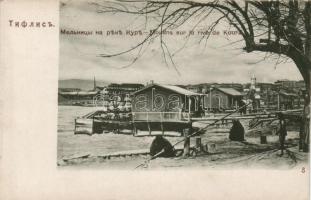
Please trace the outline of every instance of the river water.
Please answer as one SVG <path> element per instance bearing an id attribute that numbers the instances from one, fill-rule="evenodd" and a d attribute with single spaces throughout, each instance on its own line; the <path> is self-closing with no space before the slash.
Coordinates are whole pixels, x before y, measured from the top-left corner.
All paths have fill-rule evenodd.
<path id="1" fill-rule="evenodd" d="M 69 156 L 77 154 L 86 154 L 99 155 L 116 152 L 122 151 L 142 149 L 149 149 L 150 146 L 153 139 L 153 137 L 135 137 L 131 135 L 119 134 L 108 133 L 89 135 L 74 134 L 74 119 L 79 116 L 82 116 L 97 109 L 98 108 L 92 107 L 70 106 L 59 106 L 58 109 L 58 159 Z M 180 137 L 170 137 L 168 138 L 172 143 L 181 139 Z"/>
<path id="2" fill-rule="evenodd" d="M 77 117 L 82 116 L 99 108 L 92 107 L 72 106 L 59 106 L 58 109 L 58 159 L 69 156 L 77 154 L 86 154 L 99 155 L 121 151 L 133 150 L 142 149 L 149 149 L 149 148 L 154 137 L 150 136 L 142 137 L 135 137 L 131 135 L 118 134 L 108 133 L 89 135 L 74 134 L 74 119 Z M 228 133 L 219 132 L 221 133 L 214 133 L 203 138 L 202 139 L 203 142 L 206 139 L 216 138 L 220 140 L 228 137 Z M 166 137 L 172 144 L 182 139 L 181 137 Z M 182 143 L 176 147 L 182 147 L 183 143 Z M 194 145 L 195 139 L 190 142 Z"/>

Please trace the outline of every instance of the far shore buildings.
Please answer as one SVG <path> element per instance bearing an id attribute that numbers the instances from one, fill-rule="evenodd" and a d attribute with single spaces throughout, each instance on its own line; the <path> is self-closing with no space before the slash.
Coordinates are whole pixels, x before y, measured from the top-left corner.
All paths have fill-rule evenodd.
<path id="1" fill-rule="evenodd" d="M 125 99 L 130 99 L 130 94 L 144 87 L 144 85 L 142 84 L 130 83 L 123 83 L 119 84 L 115 83 L 112 83 L 107 86 L 97 86 L 94 78 L 94 86 L 92 90 L 85 91 L 78 88 L 63 88 L 59 89 L 58 95 L 59 97 L 59 103 L 61 104 L 72 105 L 92 105 L 94 100 L 102 98 L 106 98 L 106 100 L 114 100 L 125 101 Z M 106 95 L 105 97 L 103 96 Z"/>
<path id="2" fill-rule="evenodd" d="M 96 87 L 96 90 L 102 91 L 103 90 L 107 91 L 110 94 L 117 95 L 121 95 L 130 94 L 143 88 L 144 86 L 143 84 L 131 83 L 123 83 L 119 84 L 115 83 L 111 83 L 106 87 Z"/>
<path id="3" fill-rule="evenodd" d="M 258 82 L 255 76 L 252 76 L 250 82 L 245 84 L 233 83 L 206 83 L 202 84 L 190 85 L 185 86 L 185 88 L 194 92 L 205 94 L 214 94 L 210 92 L 216 88 L 227 88 L 241 93 L 244 101 L 248 99 L 252 99 L 255 103 L 253 105 L 254 109 L 264 109 L 268 110 L 283 109 L 291 109 L 302 108 L 304 100 L 302 95 L 305 91 L 305 85 L 304 81 L 279 80 L 274 83 L 270 83 Z M 217 106 L 222 109 L 225 108 L 235 109 L 235 104 L 232 104 L 232 100 L 230 105 L 230 103 L 220 103 L 221 106 Z M 212 109 L 217 108 L 216 103 L 212 103 Z M 226 94 L 230 95 L 225 99 L 236 99 L 229 96 L 232 94 Z M 210 105 L 210 100 L 207 100 L 208 104 L 206 105 Z M 212 102 L 217 102 L 216 100 L 212 100 Z M 212 99 L 220 98 L 212 97 Z M 218 102 L 222 102 L 221 98 Z M 211 100 L 211 97 L 207 98 Z M 227 102 L 224 99 L 223 102 Z M 207 108 L 211 109 L 210 106 Z"/>
<path id="4" fill-rule="evenodd" d="M 206 94 L 210 92 L 211 88 L 216 88 L 214 87 L 221 88 L 232 88 L 240 92 L 244 91 L 243 90 L 243 84 L 237 83 L 202 83 L 204 84 L 188 85 L 183 87 L 186 89 L 194 92 Z"/>
<path id="5" fill-rule="evenodd" d="M 192 85 L 177 85 L 180 87 L 192 92 L 205 95 L 204 102 L 204 109 L 209 110 L 231 110 L 237 108 L 242 100 L 253 99 L 257 103 L 252 106 L 256 109 L 276 110 L 274 109 L 290 109 L 301 108 L 304 103 L 303 95 L 306 89 L 304 81 L 279 80 L 274 83 L 269 83 L 257 82 L 254 75 L 251 79 L 250 83 L 243 84 L 237 83 L 207 83 Z M 94 78 L 94 87 L 92 90 L 86 91 L 79 88 L 59 88 L 59 103 L 69 105 L 77 104 L 78 105 L 91 105 L 94 99 L 102 95 L 109 95 L 108 99 L 117 97 L 121 101 L 131 98 L 131 94 L 145 87 L 149 86 L 137 83 L 112 83 L 106 86 L 97 86 Z"/>
<path id="6" fill-rule="evenodd" d="M 61 89 L 58 93 L 58 103 L 64 105 L 92 105 L 93 103 L 93 99 L 101 92 L 97 91 L 81 91 L 83 90 L 68 91 L 69 89 L 67 88 L 65 89 Z"/>

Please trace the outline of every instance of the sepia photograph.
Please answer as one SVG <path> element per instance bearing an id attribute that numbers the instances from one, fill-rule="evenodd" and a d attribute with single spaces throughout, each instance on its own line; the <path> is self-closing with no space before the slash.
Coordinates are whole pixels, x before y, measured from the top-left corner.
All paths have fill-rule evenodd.
<path id="1" fill-rule="evenodd" d="M 288 200 L 310 200 L 310 138 L 311 16 L 311 0 L 240 1 L 235 0 L 0 0 L 0 200 L 32 200 L 64 200 L 132 200 L 143 199 L 150 200 L 167 199 L 174 200 L 231 199 L 246 200 L 250 199 L 263 200 L 277 199 Z"/>
<path id="2" fill-rule="evenodd" d="M 303 174 L 309 167 L 310 86 L 311 70 L 311 2 L 291 0 L 287 1 L 195 1 L 161 0 L 149 1 L 133 0 L 94 0 L 84 1 L 60 0 L 59 5 L 59 50 L 57 136 L 57 168 L 74 169 L 88 168 L 125 170 L 216 169 L 247 169 L 288 170 L 298 168 Z"/>

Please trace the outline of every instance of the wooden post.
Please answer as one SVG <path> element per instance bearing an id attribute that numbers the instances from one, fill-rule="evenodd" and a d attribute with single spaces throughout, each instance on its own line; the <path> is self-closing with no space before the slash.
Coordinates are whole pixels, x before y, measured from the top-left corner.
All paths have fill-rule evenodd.
<path id="1" fill-rule="evenodd" d="M 199 151 L 197 152 L 202 152 L 202 148 L 201 137 L 197 137 L 196 140 L 196 149 Z"/>
<path id="2" fill-rule="evenodd" d="M 92 119 L 92 126 L 91 131 L 91 135 L 94 134 L 94 116 Z"/>
<path id="3" fill-rule="evenodd" d="M 209 96 L 210 102 L 209 101 L 210 104 L 210 110 L 209 110 L 211 113 L 212 109 L 212 87 L 210 87 L 210 94 L 209 92 L 210 98 Z"/>
<path id="4" fill-rule="evenodd" d="M 162 111 L 160 114 L 161 123 L 161 127 L 162 135 L 164 135 L 164 129 L 163 124 L 163 120 Z"/>
<path id="5" fill-rule="evenodd" d="M 74 126 L 75 124 L 74 129 L 74 134 L 76 134 L 76 119 L 74 119 Z"/>
<path id="6" fill-rule="evenodd" d="M 185 129 L 184 132 L 184 140 L 185 138 L 184 145 L 184 149 L 183 156 L 185 157 L 189 156 L 190 152 L 190 137 L 187 137 L 190 135 L 190 131 L 191 129 L 189 128 L 187 129 Z"/>
<path id="7" fill-rule="evenodd" d="M 261 135 L 263 136 L 260 136 L 260 143 L 263 144 L 267 144 L 267 137 L 265 135 Z"/>
<path id="8" fill-rule="evenodd" d="M 133 136 L 136 136 L 137 134 L 137 129 L 134 123 L 133 124 Z"/>
<path id="9" fill-rule="evenodd" d="M 147 111 L 147 123 L 149 134 L 150 136 L 151 134 L 151 130 L 149 122 L 149 113 Z"/>
<path id="10" fill-rule="evenodd" d="M 278 93 L 278 110 L 280 110 L 280 93 Z"/>
<path id="11" fill-rule="evenodd" d="M 152 92 L 151 99 L 152 97 L 151 103 L 152 101 L 151 107 L 151 111 L 155 110 L 154 109 L 154 98 L 155 88 L 152 88 Z"/>
<path id="12" fill-rule="evenodd" d="M 190 119 L 191 109 L 191 105 L 192 101 L 191 103 L 192 99 L 191 101 L 190 96 L 188 96 L 188 107 L 189 111 L 188 109 L 189 117 Z"/>

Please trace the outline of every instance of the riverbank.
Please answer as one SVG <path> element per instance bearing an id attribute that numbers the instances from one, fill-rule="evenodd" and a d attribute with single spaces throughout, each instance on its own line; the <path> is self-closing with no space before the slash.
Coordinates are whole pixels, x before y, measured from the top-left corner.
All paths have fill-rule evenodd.
<path id="1" fill-rule="evenodd" d="M 172 158 L 158 158 L 149 162 L 147 166 L 139 167 L 142 169 L 160 169 L 183 168 L 197 168 L 206 167 L 210 169 L 235 168 L 260 168 L 283 169 L 289 169 L 308 165 L 308 153 L 298 151 L 298 132 L 289 132 L 288 135 L 286 145 L 287 148 L 281 157 L 279 149 L 278 151 L 278 136 L 267 136 L 268 144 L 260 144 L 259 137 L 248 137 L 246 134 L 246 142 L 240 142 L 230 141 L 227 137 L 227 133 L 219 133 L 202 137 L 202 142 L 210 147 L 213 145 L 214 149 L 210 149 L 209 153 L 187 157 L 187 158 L 180 157 Z M 87 136 L 89 141 L 88 146 L 85 139 L 80 141 L 85 144 L 80 143 L 79 152 L 67 145 L 67 151 L 72 153 L 58 159 L 58 165 L 63 167 L 78 168 L 89 167 L 96 168 L 119 169 L 132 169 L 149 159 L 149 155 L 138 155 L 104 158 L 104 155 L 116 153 L 116 151 L 110 150 L 114 148 L 114 144 L 118 143 L 118 137 L 130 139 L 127 144 L 127 146 L 123 145 L 122 148 L 128 152 L 137 152 L 137 144 L 141 145 L 141 150 L 147 151 L 153 137 L 135 138 L 131 136 L 121 135 L 117 135 L 111 133 L 94 136 Z M 172 143 L 181 138 L 168 138 Z M 191 141 L 193 146 L 195 141 L 193 137 Z M 109 146 L 105 141 L 109 140 Z M 139 143 L 136 139 L 140 139 Z M 178 148 L 182 148 L 181 144 Z"/>
<path id="2" fill-rule="evenodd" d="M 192 156 L 185 158 L 180 157 L 172 158 L 158 158 L 150 162 L 147 169 L 194 168 L 203 167 L 207 167 L 208 169 L 252 167 L 257 168 L 269 168 L 274 169 L 283 168 L 288 169 L 302 165 L 308 165 L 308 153 L 298 152 L 298 146 L 299 134 L 297 130 L 288 131 L 287 140 L 286 142 L 288 149 L 282 157 L 278 149 L 278 135 L 273 134 L 271 131 L 267 134 L 267 144 L 260 144 L 260 131 L 248 130 L 248 120 L 242 121 L 242 123 L 246 131 L 245 138 L 247 142 L 236 142 L 228 140 L 229 132 L 229 127 L 221 127 L 207 130 L 202 137 L 202 144 L 211 147 L 208 154 Z M 108 159 L 104 158 L 103 155 L 112 154 L 122 151 L 127 151 L 148 150 L 154 137 L 134 137 L 131 135 L 115 134 L 111 133 L 95 134 L 91 136 L 85 135 L 73 135 L 74 118 L 85 114 L 97 108 L 65 106 L 59 106 L 59 112 L 57 162 L 58 166 L 62 168 L 82 168 L 86 167 L 112 169 L 133 169 L 138 165 L 142 163 L 149 158 L 149 155 L 137 155 L 116 157 Z M 173 144 L 182 139 L 179 137 L 166 137 Z M 191 138 L 191 146 L 195 146 L 195 139 Z M 182 148 L 184 143 L 180 143 L 176 148 Z"/>

